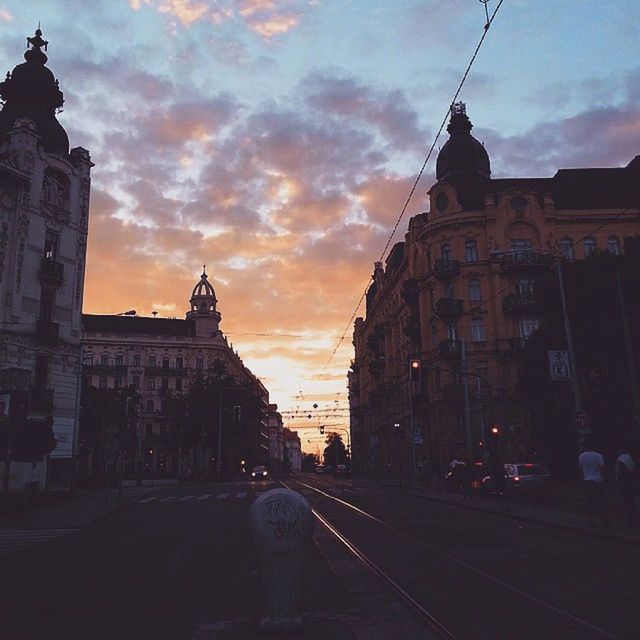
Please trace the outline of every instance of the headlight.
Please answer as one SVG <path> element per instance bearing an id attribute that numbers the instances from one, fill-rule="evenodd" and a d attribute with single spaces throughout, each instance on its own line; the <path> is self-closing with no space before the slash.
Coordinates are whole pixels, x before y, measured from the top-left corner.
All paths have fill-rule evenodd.
<path id="1" fill-rule="evenodd" d="M 267 476 L 268 475 L 267 471 L 264 471 L 263 474 L 263 476 Z"/>
<path id="2" fill-rule="evenodd" d="M 253 477 L 255 477 L 256 473 L 255 475 L 255 472 L 252 472 L 251 475 Z"/>

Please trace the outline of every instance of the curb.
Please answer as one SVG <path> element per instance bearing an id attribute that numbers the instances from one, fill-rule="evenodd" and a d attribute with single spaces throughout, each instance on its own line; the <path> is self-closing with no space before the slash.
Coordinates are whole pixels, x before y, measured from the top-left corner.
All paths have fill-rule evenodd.
<path id="1" fill-rule="evenodd" d="M 455 507 L 512 518 L 518 520 L 546 526 L 568 532 L 575 533 L 594 538 L 604 540 L 610 540 L 635 546 L 640 545 L 640 535 L 635 539 L 624 536 L 603 531 L 595 531 L 588 528 L 554 522 L 549 520 L 537 517 L 492 509 L 484 506 L 461 502 L 459 503 L 405 489 L 401 489 L 401 493 Z"/>

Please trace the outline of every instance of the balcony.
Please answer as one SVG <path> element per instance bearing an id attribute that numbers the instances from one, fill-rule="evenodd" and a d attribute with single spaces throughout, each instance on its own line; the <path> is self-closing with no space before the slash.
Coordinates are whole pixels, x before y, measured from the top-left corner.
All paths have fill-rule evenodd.
<path id="1" fill-rule="evenodd" d="M 437 357 L 448 359 L 456 359 L 460 357 L 461 353 L 461 345 L 460 341 L 451 339 L 445 339 L 438 344 L 437 351 Z"/>
<path id="2" fill-rule="evenodd" d="M 442 298 L 436 301 L 436 314 L 442 318 L 450 318 L 458 316 L 463 312 L 463 299 L 447 298 Z"/>
<path id="3" fill-rule="evenodd" d="M 401 295 L 404 301 L 410 306 L 417 305 L 419 298 L 418 283 L 416 278 L 410 278 L 402 283 Z"/>
<path id="4" fill-rule="evenodd" d="M 503 301 L 503 309 L 506 314 L 531 314 L 539 311 L 539 303 L 538 296 L 532 291 L 526 291 L 506 296 Z"/>
<path id="5" fill-rule="evenodd" d="M 421 338 L 421 329 L 419 321 L 416 319 L 408 319 L 404 324 L 402 328 L 403 333 L 410 338 L 417 340 Z"/>
<path id="6" fill-rule="evenodd" d="M 436 259 L 434 269 L 433 271 L 436 278 L 443 279 L 454 277 L 460 273 L 460 262 L 456 260 L 444 259 Z"/>
<path id="7" fill-rule="evenodd" d="M 59 286 L 63 283 L 64 265 L 61 263 L 48 258 L 43 258 L 41 262 L 40 279 L 43 284 L 54 286 Z"/>
<path id="8" fill-rule="evenodd" d="M 552 259 L 549 255 L 540 253 L 533 251 L 521 251 L 523 252 L 508 253 L 501 256 L 500 259 L 501 267 L 504 272 L 512 272 L 527 273 L 539 271 L 551 264 Z"/>
<path id="9" fill-rule="evenodd" d="M 43 342 L 56 342 L 59 338 L 59 324 L 46 320 L 37 319 L 36 324 L 36 335 L 37 339 Z"/>

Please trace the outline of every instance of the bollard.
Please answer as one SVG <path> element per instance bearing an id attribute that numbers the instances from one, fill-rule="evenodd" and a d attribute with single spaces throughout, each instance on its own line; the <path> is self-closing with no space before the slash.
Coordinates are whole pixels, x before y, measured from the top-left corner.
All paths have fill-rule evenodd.
<path id="1" fill-rule="evenodd" d="M 305 558 L 311 543 L 314 523 L 312 512 L 308 503 L 300 494 L 288 489 L 278 488 L 269 491 L 256 499 L 251 508 L 249 516 L 252 536 L 259 561 L 260 574 L 266 591 L 267 613 L 261 620 L 261 628 L 266 631 L 296 631 L 302 627 L 302 619 L 299 608 Z"/>

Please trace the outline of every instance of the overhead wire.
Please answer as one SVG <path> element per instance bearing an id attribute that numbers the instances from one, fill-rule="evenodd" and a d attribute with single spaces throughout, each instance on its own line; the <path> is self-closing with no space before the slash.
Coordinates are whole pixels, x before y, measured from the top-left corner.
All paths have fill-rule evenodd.
<path id="1" fill-rule="evenodd" d="M 457 99 L 464 85 L 489 31 L 491 25 L 505 0 L 499 0 L 498 4 L 484 26 L 483 33 L 474 51 L 449 105 L 446 113 L 440 125 L 423 163 L 415 179 L 408 195 L 381 254 L 380 261 L 382 261 L 405 214 L 412 197 L 422 176 L 449 116 L 452 106 Z M 367 284 L 345 329 L 320 373 L 316 376 L 320 380 L 335 356 L 352 324 L 365 297 L 371 278 Z"/>

